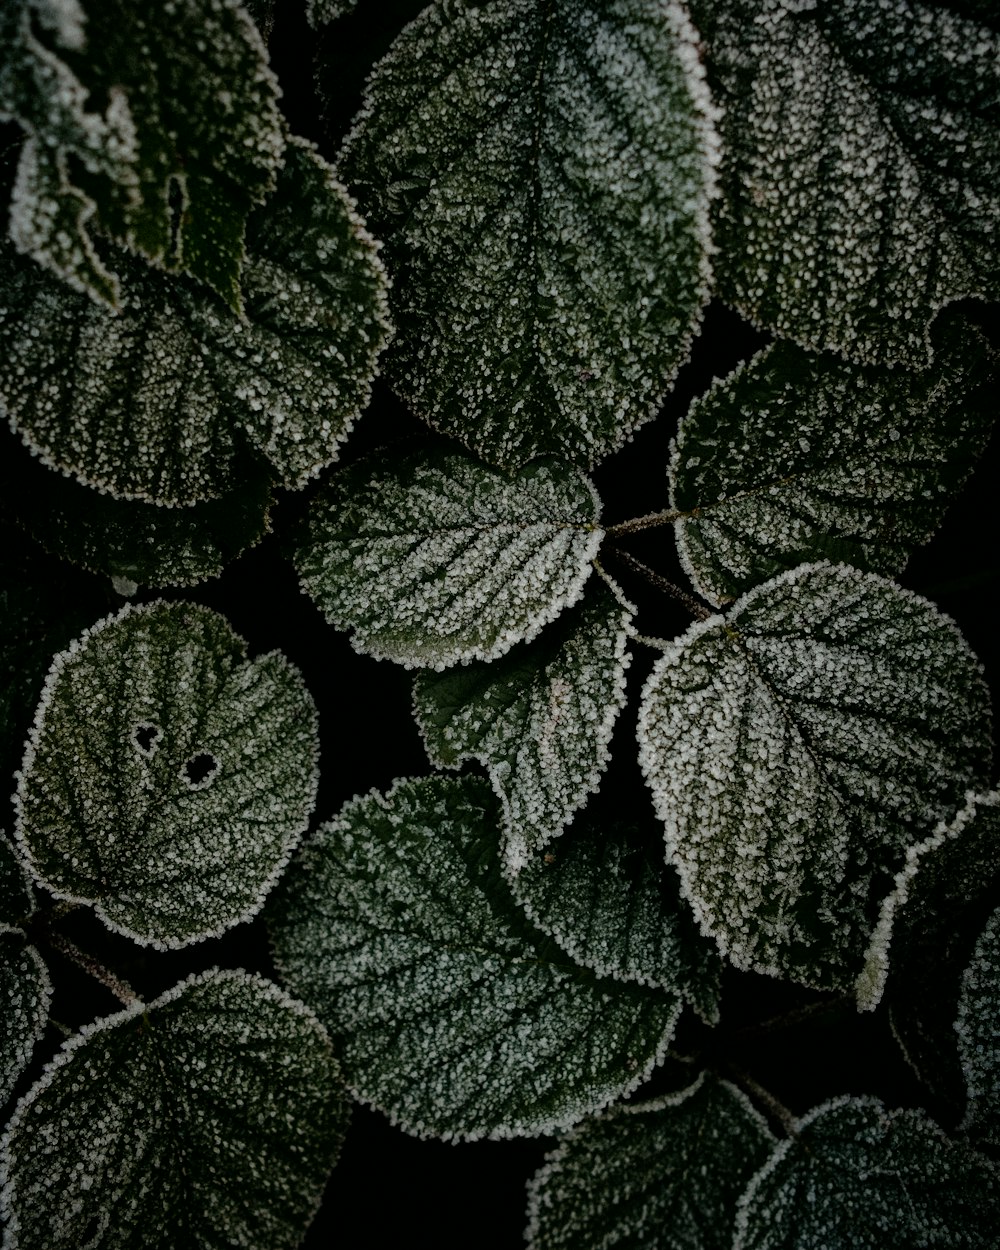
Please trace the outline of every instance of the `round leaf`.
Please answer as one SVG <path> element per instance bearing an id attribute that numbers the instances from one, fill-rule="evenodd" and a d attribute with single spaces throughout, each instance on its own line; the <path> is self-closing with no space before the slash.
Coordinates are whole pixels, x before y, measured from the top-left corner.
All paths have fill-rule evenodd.
<path id="1" fill-rule="evenodd" d="M 35 948 L 29 944 L 21 931 L 0 922 L 0 1040 L 0 1108 L 7 1101 L 19 1076 L 29 1062 L 35 1042 L 41 1037 L 47 1021 L 52 992 L 52 986 L 45 964 Z"/>
<path id="2" fill-rule="evenodd" d="M 276 1249 L 297 1247 L 317 1206 L 346 1129 L 347 1110 L 329 1040 L 311 1013 L 264 979 L 242 972 L 212 971 L 185 981 L 146 1007 L 141 1003 L 95 1023 L 67 1042 L 37 1084 L 20 1102 L 0 1148 L 1 1205 L 10 1222 L 11 1245 L 21 1250 L 76 1250 L 85 1245 L 118 1248 L 256 1246 Z"/>
<path id="3" fill-rule="evenodd" d="M 967 789 L 984 781 L 989 766 L 989 699 L 978 664 L 952 622 L 926 601 L 874 575 L 834 564 L 803 565 L 739 599 L 728 615 L 697 623 L 658 659 L 644 691 L 639 727 L 640 759 L 658 814 L 666 826 L 667 849 L 704 931 L 712 935 L 737 966 L 789 977 L 820 987 L 849 987 L 860 969 L 877 899 L 883 897 L 907 847 L 919 841 L 957 807 Z"/>
<path id="4" fill-rule="evenodd" d="M 552 462 L 538 462 L 512 474 L 493 470 L 461 454 L 436 451 L 370 459 L 339 473 L 313 503 L 308 538 L 297 554 L 296 564 L 302 584 L 334 627 L 353 630 L 356 650 L 407 665 L 441 668 L 460 661 L 496 659 L 518 642 L 530 640 L 563 610 L 579 600 L 603 534 L 597 524 L 599 504 L 591 483 L 575 470 Z"/>
<path id="5" fill-rule="evenodd" d="M 333 461 L 356 416 L 367 404 L 377 356 L 386 338 L 385 277 L 374 246 L 329 167 L 303 141 L 291 141 L 274 197 L 247 222 L 248 257 L 241 276 L 245 318 L 239 318 L 190 282 L 164 275 L 121 252 L 122 310 L 112 314 L 42 275 L 8 247 L 0 249 L 0 399 L 27 444 L 46 462 L 120 498 L 183 506 L 216 497 L 233 488 L 232 476 L 247 448 L 267 460 L 272 475 L 286 487 L 297 488 Z"/>
<path id="6" fill-rule="evenodd" d="M 334 1035 L 350 1090 L 413 1133 L 450 1139 L 542 1134 L 566 1126 L 640 1085 L 663 1054 L 680 1010 L 677 998 L 604 982 L 570 965 L 562 951 L 549 951 L 512 904 L 496 863 L 496 806 L 488 786 L 476 777 L 434 778 L 400 782 L 384 797 L 375 792 L 353 801 L 308 844 L 279 887 L 269 912 L 278 968 L 291 988 L 311 1004 Z"/>
<path id="7" fill-rule="evenodd" d="M 997 1201 L 997 1173 L 989 1161 L 948 1138 L 919 1110 L 888 1111 L 874 1098 L 840 1098 L 816 1108 L 795 1124 L 795 1136 L 780 1144 L 740 1200 L 733 1250 L 784 1250 L 792 1245 L 802 1250 L 836 1250 L 878 1246 L 879 1250 L 913 1250 L 914 1246 L 969 1250 L 991 1250 L 1000 1234 L 1000 1205 Z"/>
<path id="8" fill-rule="evenodd" d="M 754 1172 L 764 1163 L 773 1139 L 759 1114 L 734 1086 L 702 1075 L 690 1088 L 651 1102 L 615 1108 L 573 1130 L 549 1156 L 529 1187 L 529 1250 L 604 1250 L 625 1246 L 635 1250 L 730 1250 L 737 1198 Z"/>
<path id="9" fill-rule="evenodd" d="M 395 389 L 417 413 L 491 462 L 511 467 L 548 453 L 588 466 L 620 446 L 632 429 L 652 415 L 684 360 L 709 287 L 709 202 L 714 190 L 714 111 L 704 83 L 693 30 L 680 3 L 637 0 L 493 0 L 485 5 L 434 3 L 406 28 L 370 79 L 366 99 L 339 165 L 387 246 L 397 335 L 387 367 Z"/>
<path id="10" fill-rule="evenodd" d="M 700 593 L 716 604 L 726 603 L 769 577 L 805 561 L 821 558 L 839 559 L 861 569 L 887 574 L 902 570 L 912 549 L 930 539 L 986 443 L 996 417 L 990 353 L 974 327 L 956 317 L 939 328 L 933 364 L 924 370 L 854 366 L 833 355 L 809 353 L 789 343 L 775 343 L 714 386 L 694 404 L 681 425 L 671 459 L 671 506 L 686 514 L 675 523 L 680 557 Z"/>
<path id="11" fill-rule="evenodd" d="M 835 4 L 757 0 L 694 0 L 693 15 L 708 37 L 710 65 L 720 88 L 726 156 L 717 232 L 720 293 L 752 321 L 812 349 L 832 348 L 861 361 L 903 360 L 924 364 L 928 355 L 927 328 L 940 306 L 967 294 L 996 299 L 1000 291 L 996 238 L 1000 213 L 1000 31 L 929 2 L 894 4 L 879 0 L 840 0 Z"/>
<path id="12" fill-rule="evenodd" d="M 515 649 L 494 664 L 474 663 L 441 673 L 420 673 L 414 681 L 414 710 L 431 760 L 444 767 L 454 767 L 470 757 L 481 761 L 503 806 L 506 864 L 517 873 L 534 851 L 559 834 L 598 785 L 608 761 L 611 736 L 625 700 L 625 674 L 630 658 L 625 649 L 633 610 L 618 591 L 597 577 L 589 580 L 583 599 L 533 642 Z"/>
<path id="13" fill-rule="evenodd" d="M 18 838 L 37 879 L 61 897 L 94 904 L 108 926 L 153 946 L 176 947 L 216 934 L 256 912 L 307 825 L 316 795 L 318 742 L 315 709 L 297 671 L 277 652 L 248 661 L 244 644 L 218 614 L 193 604 L 161 602 L 123 611 L 98 623 L 52 662 L 17 786 Z"/>

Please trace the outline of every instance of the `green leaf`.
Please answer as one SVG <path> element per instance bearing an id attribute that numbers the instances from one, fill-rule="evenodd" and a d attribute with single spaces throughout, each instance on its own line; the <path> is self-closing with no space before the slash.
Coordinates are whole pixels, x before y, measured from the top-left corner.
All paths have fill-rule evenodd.
<path id="1" fill-rule="evenodd" d="M 311 1004 L 334 1035 L 350 1090 L 415 1135 L 470 1139 L 547 1133 L 565 1126 L 639 1086 L 663 1054 L 680 1010 L 677 997 L 629 989 L 574 968 L 560 951 L 549 949 L 514 906 L 498 871 L 496 803 L 485 781 L 470 776 L 399 781 L 385 797 L 375 792 L 354 800 L 306 846 L 279 887 L 269 913 L 277 966 L 293 991 Z"/>
<path id="2" fill-rule="evenodd" d="M 841 565 L 803 565 L 746 594 L 727 615 L 697 623 L 658 659 L 644 691 L 639 722 L 640 761 L 666 832 L 667 849 L 703 929 L 737 966 L 788 977 L 822 988 L 850 986 L 860 969 L 878 898 L 883 897 L 906 851 L 956 809 L 967 789 L 984 781 L 989 767 L 989 700 L 978 663 L 952 622 L 925 600 L 882 579 Z"/>
<path id="3" fill-rule="evenodd" d="M 793 1246 L 803 1250 L 913 1250 L 915 1246 L 968 1250 L 991 1250 L 1000 1234 L 1000 1205 L 997 1201 L 997 1173 L 989 1161 L 959 1143 L 951 1142 L 920 1110 L 887 1110 L 876 1099 L 844 1097 L 815 1108 L 795 1124 L 795 1135 L 780 1144 L 740 1200 L 733 1250 L 784 1250 Z"/>
<path id="4" fill-rule="evenodd" d="M 586 1121 L 563 1139 L 529 1185 L 529 1250 L 604 1250 L 625 1246 L 634 1250 L 729 1250 L 737 1200 L 749 1178 L 764 1162 L 773 1139 L 763 1120 L 736 1087 L 703 1075 L 689 1088 L 647 1103 L 613 1108 L 597 1119 Z"/>
<path id="5" fill-rule="evenodd" d="M 307 143 L 290 141 L 275 195 L 247 222 L 248 257 L 241 276 L 246 318 L 237 318 L 192 283 L 160 274 L 121 252 L 122 312 L 114 315 L 44 276 L 8 248 L 0 248 L 0 398 L 26 443 L 47 463 L 120 498 L 174 505 L 193 504 L 225 494 L 246 449 L 264 457 L 281 485 L 297 489 L 334 460 L 357 415 L 367 404 L 377 356 L 386 337 L 385 277 L 374 246 L 331 170 Z"/>
<path id="6" fill-rule="evenodd" d="M 901 571 L 914 547 L 929 540 L 987 442 L 995 417 L 991 356 L 979 333 L 963 319 L 953 318 L 936 328 L 934 364 L 923 370 L 855 366 L 831 354 L 812 354 L 785 342 L 770 346 L 695 402 L 681 425 L 671 459 L 671 506 L 687 514 L 675 523 L 680 558 L 700 593 L 716 604 L 725 603 L 773 575 L 808 560 L 830 558 L 885 575 Z"/>
<path id="7" fill-rule="evenodd" d="M 941 305 L 966 295 L 996 299 L 1000 293 L 996 233 L 1000 219 L 1000 31 L 923 0 L 903 5 L 877 0 L 842 0 L 832 5 L 775 0 L 694 0 L 694 20 L 708 33 L 710 70 L 724 111 L 723 197 L 716 227 L 720 294 L 754 322 L 811 349 L 835 349 L 859 361 L 927 360 L 927 329 Z"/>
<path id="8" fill-rule="evenodd" d="M 271 192 L 284 149 L 284 126 L 276 103 L 279 90 L 257 30 L 237 0 L 179 0 L 169 5 L 141 5 L 128 0 L 11 1 L 0 23 L 0 117 L 17 119 L 26 133 L 11 204 L 10 235 L 18 247 L 74 287 L 106 305 L 118 306 L 121 293 L 115 253 L 101 245 L 107 237 L 168 270 L 188 273 L 218 294 L 237 313 L 241 308 L 240 276 L 248 214 Z"/>
<path id="9" fill-rule="evenodd" d="M 1000 1148 L 1000 1034 L 996 1025 L 1000 1014 L 1000 907 L 991 916 L 976 945 L 972 959 L 963 977 L 958 1014 L 955 1024 L 961 1061 L 967 1084 L 967 1106 L 961 1129 L 978 1143 Z"/>
<path id="10" fill-rule="evenodd" d="M 314 598 L 330 624 L 354 631 L 353 644 L 358 651 L 407 665 L 440 668 L 462 661 L 496 659 L 517 643 L 530 640 L 548 623 L 580 598 L 604 532 L 598 526 L 599 502 L 590 482 L 575 470 L 554 462 L 538 462 L 511 474 L 490 469 L 461 454 L 435 450 L 369 459 L 338 474 L 313 502 L 308 538 L 297 553 L 296 564 L 304 590 Z"/>
<path id="11" fill-rule="evenodd" d="M 684 996 L 709 1023 L 717 1023 L 721 964 L 714 946 L 699 934 L 687 904 L 680 898 L 676 876 L 660 856 L 654 861 L 630 827 L 621 825 L 604 826 L 584 817 L 575 822 L 550 852 L 536 851 L 510 884 L 512 892 L 534 924 L 559 944 L 574 960 L 601 976 L 653 986 Z"/>
<path id="12" fill-rule="evenodd" d="M 386 244 L 397 333 L 387 368 L 396 391 L 426 421 L 461 440 L 489 462 L 511 467 L 549 453 L 586 467 L 610 453 L 654 413 L 684 360 L 710 286 L 708 212 L 717 155 L 715 112 L 703 80 L 695 34 L 680 3 L 633 0 L 495 0 L 486 4 L 433 3 L 404 31 L 370 78 L 366 99 L 338 165 Z"/>
<path id="13" fill-rule="evenodd" d="M 329 1040 L 311 1012 L 262 978 L 239 971 L 212 971 L 185 981 L 146 1007 L 142 1002 L 90 1026 L 69 1041 L 15 1111 L 0 1151 L 1 1204 L 10 1221 L 11 1244 L 23 1250 L 77 1250 L 85 1244 L 119 1250 L 233 1246 L 296 1247 L 315 1210 L 346 1129 L 347 1110 Z"/>
<path id="14" fill-rule="evenodd" d="M 315 708 L 298 672 L 276 651 L 249 662 L 245 645 L 218 614 L 194 604 L 156 602 L 101 620 L 53 661 L 35 720 L 17 788 L 18 838 L 37 879 L 60 897 L 93 904 L 109 928 L 158 947 L 178 947 L 216 934 L 255 913 L 308 824 L 316 794 L 318 742 Z"/>
<path id="15" fill-rule="evenodd" d="M 0 923 L 19 924 L 34 911 L 34 900 L 30 875 L 5 834 L 0 830 Z"/>
<path id="16" fill-rule="evenodd" d="M 52 985 L 43 960 L 21 931 L 0 922 L 0 1047 L 0 1109 L 8 1099 L 20 1074 L 28 1064 L 35 1044 L 45 1030 L 52 993 Z"/>
<path id="17" fill-rule="evenodd" d="M 502 804 L 505 836 L 504 855 L 509 870 L 517 873 L 537 849 L 559 834 L 598 786 L 609 759 L 609 743 L 625 698 L 625 673 L 631 658 L 626 651 L 633 610 L 615 587 L 591 577 L 580 602 L 535 640 L 490 664 L 474 663 L 439 674 L 423 672 L 414 681 L 414 709 L 430 759 L 439 766 L 454 767 L 471 757 L 482 763 Z"/>

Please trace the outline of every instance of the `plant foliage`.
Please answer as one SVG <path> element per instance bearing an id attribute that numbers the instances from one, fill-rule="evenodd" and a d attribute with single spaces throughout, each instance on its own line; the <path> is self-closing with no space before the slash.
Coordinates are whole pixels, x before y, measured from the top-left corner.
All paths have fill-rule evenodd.
<path id="1" fill-rule="evenodd" d="M 996 557 L 977 554 L 971 498 L 985 511 L 995 405 L 1000 195 L 1000 20 L 987 0 L 391 0 L 163 0 L 12 0 L 0 6 L 0 402 L 10 427 L 0 470 L 0 759 L 14 793 L 0 852 L 0 1223 L 4 1248 L 343 1245 L 353 1199 L 393 1245 L 411 1237 L 421 1191 L 443 1193 L 454 1165 L 429 1164 L 412 1187 L 387 1163 L 403 1134 L 452 1142 L 485 1187 L 503 1171 L 477 1162 L 494 1148 L 535 1176 L 524 1202 L 497 1214 L 496 1245 L 549 1249 L 738 1250 L 995 1246 L 1000 1235 L 1000 1065 L 997 1033 L 1000 813 L 992 768 L 989 606 Z M 442 1247 L 494 1244 L 448 1192 L 426 1234 Z M 316 1218 L 355 1103 L 355 1125 Z"/>

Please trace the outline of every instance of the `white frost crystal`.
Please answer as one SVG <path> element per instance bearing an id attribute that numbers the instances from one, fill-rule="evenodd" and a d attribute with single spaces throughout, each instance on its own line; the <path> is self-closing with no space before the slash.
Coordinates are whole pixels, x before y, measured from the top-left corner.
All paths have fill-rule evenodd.
<path id="1" fill-rule="evenodd" d="M 967 1090 L 966 1112 L 961 1127 L 977 1144 L 1000 1148 L 1000 909 L 994 911 L 977 941 L 972 958 L 963 975 L 955 1029 Z"/>
<path id="2" fill-rule="evenodd" d="M 175 947 L 212 936 L 255 913 L 308 824 L 318 784 L 316 710 L 297 670 L 276 652 L 248 661 L 245 646 L 220 615 L 193 604 L 157 602 L 121 612 L 98 623 L 52 661 L 17 785 L 18 841 L 37 880 L 61 897 L 93 904 L 108 926 L 147 944 Z"/>
<path id="3" fill-rule="evenodd" d="M 46 967 L 38 951 L 28 943 L 23 932 L 0 921 L 0 1108 L 7 1101 L 18 1078 L 30 1059 L 34 1045 L 45 1029 L 52 992 L 52 984 Z"/>

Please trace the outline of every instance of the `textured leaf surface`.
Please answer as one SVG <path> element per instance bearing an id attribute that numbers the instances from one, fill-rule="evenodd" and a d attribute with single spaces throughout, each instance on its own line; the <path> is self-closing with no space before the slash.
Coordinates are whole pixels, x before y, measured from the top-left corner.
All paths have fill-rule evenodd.
<path id="1" fill-rule="evenodd" d="M 213 935 L 255 913 L 308 824 L 316 793 L 318 742 L 315 709 L 297 671 L 276 651 L 249 662 L 244 645 L 220 615 L 193 604 L 161 602 L 123 611 L 98 623 L 52 663 L 25 756 L 16 798 L 19 815 L 18 838 L 38 879 L 60 896 L 94 904 L 108 926 L 153 945 L 178 946 Z"/>
<path id="2" fill-rule="evenodd" d="M 15 852 L 14 848 L 4 833 L 0 830 L 0 923 L 18 924 L 34 910 L 34 905 L 30 876 Z"/>
<path id="3" fill-rule="evenodd" d="M 940 306 L 965 294 L 997 299 L 999 274 L 995 241 L 1000 212 L 1000 30 L 925 0 L 841 0 L 836 4 L 794 3 L 777 0 L 694 0 L 693 17 L 708 39 L 710 70 L 720 92 L 727 154 L 717 232 L 720 293 L 753 321 L 810 348 L 835 348 L 858 360 L 927 359 L 927 326 Z"/>
<path id="4" fill-rule="evenodd" d="M 29 944 L 21 931 L 0 922 L 0 1109 L 7 1100 L 18 1078 L 30 1059 L 34 1045 L 45 1029 L 52 989 L 47 970 L 37 950 Z"/>
<path id="5" fill-rule="evenodd" d="M 275 195 L 249 218 L 242 288 L 246 318 L 241 320 L 190 282 L 168 277 L 121 253 L 122 313 L 112 314 L 42 275 L 8 247 L 0 250 L 0 397 L 13 426 L 44 461 L 117 496 L 172 505 L 197 503 L 230 490 L 238 455 L 248 448 L 267 459 L 274 477 L 286 487 L 299 487 L 334 459 L 357 414 L 367 404 L 376 358 L 386 335 L 384 275 L 373 245 L 329 167 L 302 141 L 291 142 Z"/>
<path id="6" fill-rule="evenodd" d="M 281 1248 L 298 1245 L 319 1201 L 346 1127 L 347 1110 L 329 1040 L 311 1013 L 267 981 L 245 973 L 212 971 L 184 982 L 146 1007 L 142 1003 L 97 1022 L 70 1040 L 15 1111 L 0 1153 L 3 1208 L 11 1223 L 11 1244 L 21 1250 L 77 1250 L 87 1243 L 113 1248 L 221 1247 L 234 1245 Z"/>
<path id="7" fill-rule="evenodd" d="M 1000 1232 L 1000 1204 L 997 1200 L 997 1173 L 988 1161 L 961 1144 L 949 1141 L 921 1110 L 886 1110 L 876 1099 L 844 1098 L 822 1105 L 796 1123 L 797 1137 L 781 1143 L 741 1199 L 733 1250 L 876 1250 L 913 1250 L 914 1246 L 969 1250 L 990 1250 Z"/>
<path id="8" fill-rule="evenodd" d="M 724 603 L 786 568 L 817 558 L 838 559 L 862 569 L 890 575 L 902 569 L 912 549 L 930 538 L 985 445 L 997 414 L 990 355 L 979 333 L 962 319 L 952 319 L 936 333 L 934 364 L 923 370 L 854 366 L 831 354 L 813 354 L 787 343 L 774 343 L 696 401 L 680 427 L 670 466 L 672 507 L 688 514 L 675 523 L 680 557 L 700 593 L 716 604 Z"/>
<path id="9" fill-rule="evenodd" d="M 511 889 L 533 923 L 555 940 L 572 958 L 603 976 L 651 985 L 682 994 L 707 1021 L 716 1022 L 721 967 L 715 947 L 700 935 L 686 903 L 680 898 L 676 876 L 659 854 L 653 862 L 647 849 L 628 826 L 605 827 L 584 816 L 576 821 L 553 849 L 534 853 L 520 873 L 511 880 Z"/>
<path id="10" fill-rule="evenodd" d="M 667 848 L 701 925 L 738 966 L 790 977 L 818 987 L 849 986 L 860 969 L 878 898 L 884 896 L 907 847 L 927 837 L 938 821 L 955 810 L 968 787 L 984 782 L 989 763 L 989 700 L 978 664 L 952 622 L 926 601 L 874 575 L 831 564 L 804 565 L 748 593 L 727 615 L 698 623 L 664 651 L 644 690 L 639 726 L 640 760 L 666 833 Z"/>
<path id="11" fill-rule="evenodd" d="M 313 503 L 309 535 L 295 560 L 303 587 L 334 627 L 353 630 L 356 650 L 412 666 L 441 668 L 460 661 L 496 659 L 520 641 L 527 641 L 581 596 L 603 534 L 597 525 L 599 503 L 591 484 L 575 470 L 552 462 L 539 462 L 512 474 L 495 471 L 463 455 L 438 450 L 367 460 L 340 473 Z"/>
<path id="12" fill-rule="evenodd" d="M 609 758 L 609 743 L 625 698 L 626 646 L 633 608 L 602 579 L 595 577 L 589 580 L 582 601 L 532 643 L 516 648 L 494 664 L 474 663 L 441 673 L 420 673 L 414 681 L 414 708 L 430 759 L 447 768 L 473 757 L 484 765 L 504 810 L 505 858 L 510 869 L 518 872 L 534 851 L 558 834 L 598 785 Z"/>
<path id="13" fill-rule="evenodd" d="M 739 1091 L 726 1082 L 703 1077 L 688 1089 L 647 1103 L 616 1108 L 580 1125 L 550 1154 L 529 1187 L 529 1225 L 527 1236 L 530 1250 L 626 1250 L 730 1250 L 736 1202 L 748 1180 L 765 1161 L 773 1138 L 762 1120 Z"/>
<path id="14" fill-rule="evenodd" d="M 277 107 L 277 85 L 256 29 L 237 0 L 177 0 L 144 6 L 125 0 L 12 0 L 0 21 L 0 116 L 15 117 L 27 132 L 11 203 L 10 234 L 19 247 L 75 287 L 110 305 L 119 304 L 118 262 L 100 244 L 105 235 L 166 269 L 190 273 L 238 310 L 246 217 L 270 192 L 283 155 L 283 123 Z"/>
<path id="15" fill-rule="evenodd" d="M 493 463 L 513 466 L 547 453 L 587 466 L 621 445 L 631 430 L 652 414 L 685 357 L 708 287 L 708 204 L 714 189 L 714 112 L 703 79 L 693 31 L 680 4 L 622 0 L 495 0 L 483 5 L 434 3 L 406 29 L 371 78 L 365 103 L 339 165 L 387 248 L 398 334 L 387 365 L 394 386 L 416 412 Z"/>
<path id="16" fill-rule="evenodd" d="M 967 1108 L 961 1128 L 978 1142 L 996 1148 L 1000 1147 L 1000 976 L 1000 908 L 991 916 L 977 943 L 962 983 L 958 1015 L 955 1026 L 962 1065 L 967 1084 Z"/>
<path id="17" fill-rule="evenodd" d="M 680 1009 L 676 997 L 627 989 L 571 966 L 562 951 L 549 950 L 513 905 L 497 866 L 497 806 L 486 782 L 474 777 L 436 778 L 399 782 L 385 798 L 375 792 L 353 801 L 307 845 L 282 882 L 269 909 L 277 964 L 290 988 L 311 1004 L 334 1036 L 350 1090 L 414 1134 L 467 1139 L 545 1133 L 567 1125 L 637 1087 L 662 1055 Z"/>
<path id="18" fill-rule="evenodd" d="M 357 0 L 306 0 L 306 16 L 312 26 L 317 27 L 333 21 L 350 11 L 355 7 Z"/>

